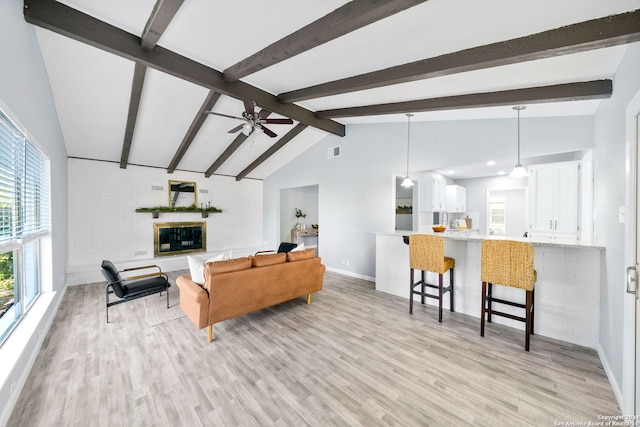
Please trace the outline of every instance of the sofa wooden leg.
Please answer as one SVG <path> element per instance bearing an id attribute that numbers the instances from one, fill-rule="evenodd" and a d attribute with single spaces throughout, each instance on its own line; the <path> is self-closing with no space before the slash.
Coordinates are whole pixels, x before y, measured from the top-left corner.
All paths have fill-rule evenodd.
<path id="1" fill-rule="evenodd" d="M 310 304 L 311 302 L 311 293 L 308 293 L 307 296 L 307 304 Z"/>
<path id="2" fill-rule="evenodd" d="M 213 340 L 213 325 L 208 325 L 208 341 L 210 344 Z"/>

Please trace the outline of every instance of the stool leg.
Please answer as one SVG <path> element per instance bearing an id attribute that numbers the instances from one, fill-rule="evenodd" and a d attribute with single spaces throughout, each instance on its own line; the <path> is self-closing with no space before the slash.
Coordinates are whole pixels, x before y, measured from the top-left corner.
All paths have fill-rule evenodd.
<path id="1" fill-rule="evenodd" d="M 492 313 L 491 315 L 492 305 L 492 287 L 493 289 L 492 283 L 489 282 L 488 285 L 487 304 L 486 309 L 488 314 L 487 315 L 487 322 L 491 324 L 492 318 Z"/>
<path id="2" fill-rule="evenodd" d="M 481 321 L 481 325 L 480 334 L 483 338 L 484 335 L 485 323 L 485 310 L 486 298 L 487 284 L 486 282 L 482 282 L 482 294 Z"/>
<path id="3" fill-rule="evenodd" d="M 439 311 L 438 320 L 441 324 L 442 322 L 442 314 L 443 306 L 442 308 L 443 302 L 443 274 L 439 274 L 439 297 L 438 295 Z"/>
<path id="4" fill-rule="evenodd" d="M 421 304 L 425 304 L 425 288 L 426 278 L 426 274 L 424 270 L 422 270 L 421 273 Z"/>
<path id="5" fill-rule="evenodd" d="M 530 344 L 530 337 L 532 321 L 531 317 L 532 291 L 526 291 L 526 316 L 525 339 L 525 350 L 529 352 Z"/>
<path id="6" fill-rule="evenodd" d="M 450 281 L 450 310 L 451 312 L 455 312 L 454 299 L 454 268 L 449 269 Z"/>
<path id="7" fill-rule="evenodd" d="M 532 289 L 531 294 L 531 332 L 530 330 L 531 335 L 534 335 L 534 323 L 535 303 L 535 289 Z"/>
<path id="8" fill-rule="evenodd" d="M 413 299 L 414 279 L 414 270 L 412 267 L 410 270 L 410 302 L 409 313 L 412 314 L 413 306 Z"/>

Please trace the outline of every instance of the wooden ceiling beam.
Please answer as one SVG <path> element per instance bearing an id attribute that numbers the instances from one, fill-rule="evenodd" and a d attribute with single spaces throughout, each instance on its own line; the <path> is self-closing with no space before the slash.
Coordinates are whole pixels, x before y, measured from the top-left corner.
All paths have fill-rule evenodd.
<path id="1" fill-rule="evenodd" d="M 205 177 L 209 177 L 225 162 L 248 138 L 248 136 L 240 132 L 234 140 L 225 150 L 213 163 L 205 172 Z M 271 113 L 270 111 L 262 109 L 258 114 L 261 119 L 266 119 Z M 260 130 L 254 130 L 255 133 Z"/>
<path id="2" fill-rule="evenodd" d="M 132 140 L 138 113 L 147 67 L 141 64 L 137 63 L 135 65 L 130 97 L 128 112 L 120 164 L 120 168 L 125 169 L 127 165 L 132 143 Z"/>
<path id="3" fill-rule="evenodd" d="M 209 115 L 205 112 L 213 109 L 221 95 L 214 91 L 210 91 L 193 120 L 179 147 L 174 156 L 167 169 L 167 173 L 173 173 L 202 126 Z"/>
<path id="4" fill-rule="evenodd" d="M 290 34 L 228 68 L 223 72 L 224 80 L 229 81 L 235 81 L 330 41 L 363 27 L 426 1 L 427 0 L 397 0 L 390 2 L 375 0 L 353 0 L 319 19 Z"/>
<path id="5" fill-rule="evenodd" d="M 527 36 L 473 48 L 346 78 L 280 94 L 277 99 L 283 103 L 289 103 L 363 90 L 436 77 L 506 65 L 603 48 L 640 41 L 640 9 L 629 12 L 574 24 Z"/>
<path id="6" fill-rule="evenodd" d="M 318 111 L 317 116 L 325 118 L 332 118 L 351 117 L 433 111 L 525 104 L 587 100 L 609 98 L 612 94 L 612 80 L 598 80 L 593 81 L 509 90 L 502 91 L 461 95 L 383 104 Z"/>
<path id="7" fill-rule="evenodd" d="M 141 47 L 150 51 L 155 47 L 160 38 L 179 9 L 185 0 L 157 0 L 150 17 L 146 24 L 141 37 Z"/>
<path id="8" fill-rule="evenodd" d="M 261 164 L 274 154 L 281 148 L 302 132 L 302 131 L 308 127 L 306 124 L 298 123 L 295 127 L 291 129 L 288 133 L 284 135 L 260 156 L 246 168 L 236 176 L 236 181 L 240 181 L 242 179 Z"/>
<path id="9" fill-rule="evenodd" d="M 151 52 L 143 49 L 140 44 L 141 38 L 133 35 L 54 0 L 24 0 L 24 12 L 25 20 L 30 23 L 119 56 L 237 99 L 252 99 L 261 107 L 278 114 L 339 136 L 345 136 L 345 126 L 332 120 L 318 119 L 313 112 L 293 104 L 282 105 L 274 95 L 241 81 L 225 82 L 220 72 L 162 47 L 157 45 Z"/>

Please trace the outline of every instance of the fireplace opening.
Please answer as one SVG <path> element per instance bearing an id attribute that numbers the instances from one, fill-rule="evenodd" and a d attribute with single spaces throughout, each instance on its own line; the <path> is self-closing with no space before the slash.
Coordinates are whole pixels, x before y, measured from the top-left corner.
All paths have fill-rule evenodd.
<path id="1" fill-rule="evenodd" d="M 154 256 L 158 256 L 177 255 L 198 252 L 206 252 L 206 222 L 175 222 L 171 223 L 154 223 Z"/>

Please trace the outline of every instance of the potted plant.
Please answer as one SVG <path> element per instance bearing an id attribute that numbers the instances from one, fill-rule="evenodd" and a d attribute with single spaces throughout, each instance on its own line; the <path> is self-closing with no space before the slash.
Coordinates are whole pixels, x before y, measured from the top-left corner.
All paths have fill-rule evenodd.
<path id="1" fill-rule="evenodd" d="M 304 228 L 304 224 L 301 223 L 301 218 L 306 218 L 306 213 L 305 213 L 301 210 L 297 208 L 295 208 L 295 215 L 296 217 L 298 222 L 296 224 L 296 229 L 302 229 Z"/>

